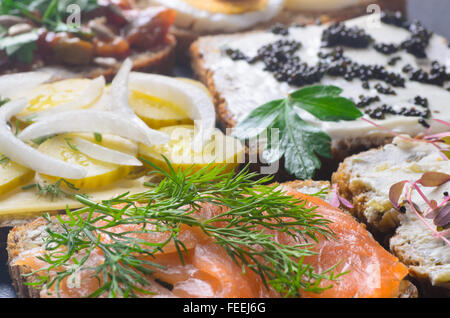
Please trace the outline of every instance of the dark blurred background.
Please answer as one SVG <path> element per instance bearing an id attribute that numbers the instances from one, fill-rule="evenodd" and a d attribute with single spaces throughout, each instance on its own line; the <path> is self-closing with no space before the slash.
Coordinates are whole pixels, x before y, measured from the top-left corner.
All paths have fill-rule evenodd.
<path id="1" fill-rule="evenodd" d="M 422 20 L 423 24 L 435 32 L 444 36 L 450 41 L 450 0 L 408 0 L 408 15 L 410 19 L 417 19 Z"/>

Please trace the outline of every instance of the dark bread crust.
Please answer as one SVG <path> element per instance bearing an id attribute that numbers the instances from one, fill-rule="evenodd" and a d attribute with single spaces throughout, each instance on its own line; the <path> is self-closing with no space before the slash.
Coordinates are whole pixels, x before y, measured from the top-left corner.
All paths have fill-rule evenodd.
<path id="1" fill-rule="evenodd" d="M 23 265 L 12 265 L 12 261 L 24 251 L 34 247 L 27 234 L 47 224 L 46 220 L 42 218 L 38 218 L 32 222 L 26 224 L 18 227 L 15 227 L 9 232 L 7 240 L 8 265 L 10 276 L 18 297 L 23 298 L 40 298 L 39 290 L 25 284 L 33 282 L 36 278 L 32 276 L 25 277 L 23 275 L 31 273 L 31 269 Z"/>

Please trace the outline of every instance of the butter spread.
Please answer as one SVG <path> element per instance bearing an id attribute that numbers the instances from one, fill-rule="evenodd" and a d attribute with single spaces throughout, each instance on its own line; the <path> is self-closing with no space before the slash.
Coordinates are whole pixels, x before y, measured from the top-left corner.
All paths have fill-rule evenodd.
<path id="1" fill-rule="evenodd" d="M 413 142 L 396 137 L 392 144 L 386 145 L 379 150 L 365 152 L 350 158 L 351 164 L 347 163 L 348 173 L 352 173 L 349 188 L 360 188 L 362 184 L 366 190 L 365 195 L 368 199 L 363 213 L 368 223 L 372 224 L 381 218 L 381 215 L 392 213 L 394 209 L 389 200 L 389 192 L 391 185 L 404 180 L 416 181 L 426 172 L 437 172 L 450 173 L 450 160 L 444 160 L 433 145 L 422 142 Z M 390 242 L 391 250 L 398 255 L 407 255 L 409 264 L 415 264 L 412 268 L 418 276 L 428 276 L 433 285 L 442 285 L 450 288 L 450 246 L 437 237 L 428 228 L 406 204 L 406 212 L 397 214 L 399 225 L 394 236 Z M 444 193 L 450 192 L 450 181 L 438 187 L 420 187 L 428 199 L 441 203 L 444 199 Z M 412 201 L 418 206 L 420 210 L 425 212 L 429 210 L 428 206 L 415 190 L 412 196 Z M 423 218 L 433 228 L 437 228 L 431 219 Z"/>

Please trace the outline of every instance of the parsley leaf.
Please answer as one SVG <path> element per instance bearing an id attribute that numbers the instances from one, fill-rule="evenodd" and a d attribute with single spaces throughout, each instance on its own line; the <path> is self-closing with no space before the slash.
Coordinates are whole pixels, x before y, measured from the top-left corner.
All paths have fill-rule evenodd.
<path id="1" fill-rule="evenodd" d="M 255 109 L 242 121 L 235 127 L 233 135 L 242 140 L 247 140 L 255 138 L 266 132 L 269 140 L 263 153 L 263 157 L 268 163 L 272 163 L 284 156 L 286 170 L 300 179 L 308 179 L 313 177 L 315 173 L 322 166 L 319 157 L 331 158 L 331 138 L 317 127 L 303 120 L 296 111 L 295 107 L 302 108 L 319 119 L 325 121 L 354 120 L 363 115 L 351 100 L 341 97 L 342 89 L 332 86 L 314 85 L 295 91 L 286 98 L 269 102 Z M 279 137 L 275 152 L 271 139 L 271 129 L 278 129 Z"/>

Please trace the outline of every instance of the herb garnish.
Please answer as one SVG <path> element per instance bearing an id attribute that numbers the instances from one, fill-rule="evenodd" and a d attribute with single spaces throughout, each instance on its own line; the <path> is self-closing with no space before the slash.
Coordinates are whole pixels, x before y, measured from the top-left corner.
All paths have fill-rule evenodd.
<path id="1" fill-rule="evenodd" d="M 406 180 L 395 183 L 390 187 L 389 194 L 389 198 L 394 208 L 399 209 L 403 207 L 398 203 L 403 194 L 406 202 L 422 223 L 436 236 L 441 238 L 446 243 L 450 246 L 450 242 L 446 237 L 450 232 L 448 230 L 450 226 L 450 197 L 446 196 L 443 201 L 439 203 L 434 200 L 429 200 L 419 186 L 428 187 L 438 187 L 450 181 L 450 175 L 442 172 L 434 172 L 430 171 L 423 174 L 420 179 L 413 181 Z M 412 201 L 412 195 L 413 191 L 416 191 L 428 206 L 428 211 L 420 211 L 416 203 Z M 438 230 L 434 229 L 434 228 L 424 220 L 423 216 L 428 219 L 432 219 Z"/>
<path id="2" fill-rule="evenodd" d="M 68 146 L 74 151 L 79 152 L 79 150 L 76 146 L 71 143 L 71 138 L 64 138 Z"/>
<path id="3" fill-rule="evenodd" d="M 321 162 L 317 155 L 327 158 L 331 157 L 330 137 L 315 126 L 303 120 L 295 111 L 295 107 L 302 108 L 316 117 L 320 120 L 325 121 L 353 120 L 363 116 L 352 101 L 340 96 L 342 89 L 332 86 L 315 85 L 303 88 L 292 93 L 287 98 L 269 102 L 255 109 L 242 121 L 235 127 L 234 136 L 243 140 L 255 138 L 267 130 L 270 135 L 270 128 L 279 128 L 279 153 L 264 151 L 264 159 L 269 163 L 275 162 L 284 155 L 286 170 L 300 179 L 308 179 L 313 177 L 316 170 L 321 167 Z M 270 142 L 265 150 L 271 150 Z"/>
<path id="4" fill-rule="evenodd" d="M 94 132 L 94 137 L 96 141 L 96 142 L 101 143 L 102 141 L 102 134 L 97 132 Z"/>
<path id="5" fill-rule="evenodd" d="M 43 185 L 36 183 L 32 184 L 22 187 L 22 190 L 26 190 L 34 188 L 38 189 L 37 190 L 36 195 L 40 196 L 49 196 L 52 201 L 61 197 L 74 198 L 75 194 L 67 192 L 61 189 L 61 185 L 64 184 L 69 188 L 76 191 L 80 190 L 71 183 L 64 179 L 59 179 L 55 184 Z"/>
<path id="6" fill-rule="evenodd" d="M 1 95 L 0 98 L 0 107 L 9 102 L 11 100 L 8 98 L 3 98 Z"/>
<path id="7" fill-rule="evenodd" d="M 46 217 L 49 223 L 47 227 L 46 252 L 40 259 L 46 262 L 49 266 L 28 275 L 39 275 L 39 280 L 29 285 L 51 287 L 59 296 L 59 285 L 64 278 L 72 279 L 82 271 L 91 271 L 98 280 L 99 288 L 89 296 L 136 297 L 141 293 L 149 293 L 145 288 L 151 284 L 149 277 L 162 266 L 149 260 L 168 244 L 175 244 L 182 264 L 187 251 L 183 243 L 178 238 L 181 226 L 199 227 L 206 235 L 215 240 L 244 271 L 250 270 L 259 275 L 266 287 L 270 286 L 284 296 L 299 296 L 301 291 L 320 292 L 332 286 L 323 287 L 318 285 L 324 280 L 335 280 L 342 274 L 334 275 L 334 267 L 319 273 L 310 265 L 303 262 L 304 257 L 315 254 L 311 249 L 312 245 L 303 240 L 307 238 L 317 241 L 319 236 L 330 238 L 335 237 L 326 224 L 330 223 L 302 201 L 286 195 L 274 186 L 265 185 L 272 179 L 266 176 L 259 179 L 246 168 L 238 173 L 224 173 L 224 167 L 206 167 L 196 172 L 191 169 L 175 171 L 166 158 L 170 172 L 163 171 L 150 162 L 146 162 L 166 177 L 162 182 L 151 186 L 148 191 L 135 195 L 124 194 L 100 204 L 79 196 L 75 197 L 87 207 L 74 211 L 67 211 L 67 216 Z M 143 236 L 113 230 L 119 225 L 138 225 L 134 233 L 145 234 L 169 233 L 169 238 L 163 242 L 148 242 L 138 238 Z M 205 202 L 224 207 L 221 213 L 208 219 L 198 218 L 195 214 Z M 285 245 L 274 240 L 271 231 L 277 233 L 281 232 L 299 241 L 298 245 Z M 93 250 L 100 250 L 104 258 L 103 262 L 94 268 L 86 263 Z M 99 236 L 107 236 L 108 240 L 101 240 Z M 134 202 L 147 203 L 143 206 Z"/>

